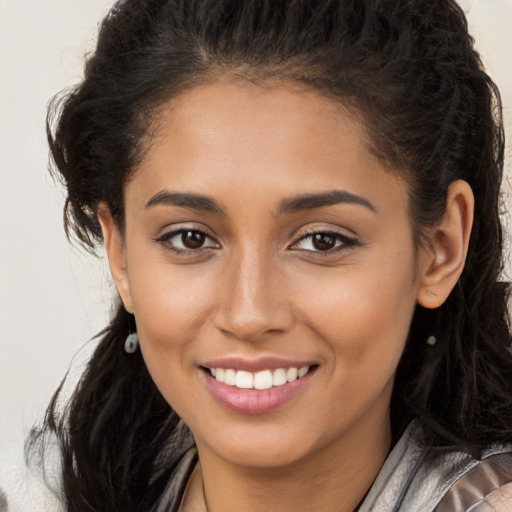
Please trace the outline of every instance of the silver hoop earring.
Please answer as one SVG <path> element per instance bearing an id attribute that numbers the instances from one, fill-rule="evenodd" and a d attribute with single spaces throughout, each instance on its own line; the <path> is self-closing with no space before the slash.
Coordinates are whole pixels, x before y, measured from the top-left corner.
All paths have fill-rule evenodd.
<path id="1" fill-rule="evenodd" d="M 130 354 L 135 353 L 139 346 L 139 341 L 137 333 L 136 332 L 134 333 L 130 333 L 127 337 L 125 341 L 124 348 L 127 353 Z"/>
<path id="2" fill-rule="evenodd" d="M 435 336 L 432 335 L 427 338 L 426 343 L 431 346 L 434 346 L 436 344 L 437 340 Z"/>

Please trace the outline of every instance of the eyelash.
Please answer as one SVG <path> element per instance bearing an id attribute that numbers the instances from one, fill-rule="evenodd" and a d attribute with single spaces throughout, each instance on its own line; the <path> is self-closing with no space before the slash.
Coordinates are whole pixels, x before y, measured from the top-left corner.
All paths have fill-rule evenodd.
<path id="1" fill-rule="evenodd" d="M 320 250 L 312 251 L 314 250 L 300 249 L 291 249 L 293 250 L 302 251 L 308 253 L 313 253 L 315 256 L 326 257 L 354 248 L 361 246 L 362 244 L 356 239 L 335 231 L 318 229 L 319 230 L 311 230 L 301 234 L 297 241 L 293 242 L 290 247 L 291 248 L 308 239 L 316 235 L 323 235 L 335 238 L 335 242 L 340 244 L 332 248 L 324 251 Z"/>
<path id="2" fill-rule="evenodd" d="M 357 240 L 335 231 L 323 230 L 312 230 L 301 234 L 297 240 L 288 247 L 292 250 L 315 254 L 315 256 L 325 257 L 360 246 L 362 244 Z M 170 250 L 178 256 L 197 255 L 205 250 L 219 247 L 219 244 L 212 239 L 208 234 L 199 229 L 182 228 L 165 233 L 159 237 L 155 238 L 156 242 L 162 244 L 166 249 Z M 186 233 L 198 234 L 204 236 L 205 240 L 211 240 L 215 243 L 207 246 L 202 246 L 195 249 L 186 249 L 173 246 L 171 242 L 173 238 L 181 236 Z M 297 248 L 293 247 L 316 235 L 323 235 L 335 238 L 335 243 L 340 243 L 332 248 L 324 251 L 320 250 L 313 250 Z"/>
<path id="3" fill-rule="evenodd" d="M 194 249 L 186 248 L 178 248 L 172 245 L 172 239 L 181 235 L 188 233 L 199 234 L 204 236 L 206 240 L 214 240 L 206 233 L 199 229 L 183 228 L 165 233 L 154 240 L 163 245 L 165 248 L 170 250 L 179 256 L 196 255 L 205 250 L 218 247 L 218 243 L 214 242 L 215 247 L 209 246 L 204 247 L 204 246 Z"/>

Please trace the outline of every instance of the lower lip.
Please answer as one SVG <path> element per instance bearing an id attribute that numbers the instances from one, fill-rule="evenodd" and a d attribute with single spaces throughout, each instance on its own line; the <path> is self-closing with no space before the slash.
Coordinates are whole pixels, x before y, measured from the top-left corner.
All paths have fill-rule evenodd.
<path id="1" fill-rule="evenodd" d="M 292 382 L 278 386 L 263 390 L 247 389 L 242 389 L 219 382 L 209 374 L 203 371 L 207 386 L 217 401 L 227 408 L 237 413 L 254 415 L 268 413 L 283 406 L 291 401 L 304 390 L 310 379 L 310 373 Z"/>

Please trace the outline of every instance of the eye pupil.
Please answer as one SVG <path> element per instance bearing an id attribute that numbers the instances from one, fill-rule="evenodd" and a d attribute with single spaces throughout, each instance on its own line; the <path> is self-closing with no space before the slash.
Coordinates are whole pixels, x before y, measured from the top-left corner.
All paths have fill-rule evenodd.
<path id="1" fill-rule="evenodd" d="M 196 249 L 201 247 L 204 245 L 206 236 L 205 234 L 197 231 L 186 231 L 182 233 L 182 242 L 184 246 L 190 249 Z"/>
<path id="2" fill-rule="evenodd" d="M 324 251 L 331 249 L 335 247 L 336 241 L 335 237 L 329 234 L 325 233 L 318 233 L 313 236 L 313 245 L 317 250 Z"/>

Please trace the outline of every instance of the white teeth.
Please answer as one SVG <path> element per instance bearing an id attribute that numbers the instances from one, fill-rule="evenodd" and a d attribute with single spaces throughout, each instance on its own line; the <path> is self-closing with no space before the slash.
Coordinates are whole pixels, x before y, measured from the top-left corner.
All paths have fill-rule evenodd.
<path id="1" fill-rule="evenodd" d="M 287 369 L 281 368 L 274 370 L 264 370 L 256 373 L 240 370 L 217 368 L 210 368 L 211 375 L 218 381 L 228 385 L 243 389 L 252 389 L 263 390 L 293 382 L 299 378 L 305 377 L 309 370 L 308 365 L 300 368 L 291 367 Z"/>
<path id="2" fill-rule="evenodd" d="M 282 368 L 275 370 L 272 375 L 272 385 L 275 386 L 279 386 L 287 383 L 286 374 L 286 370 Z"/>
<path id="3" fill-rule="evenodd" d="M 258 389 L 260 390 L 267 389 L 271 388 L 273 383 L 272 374 L 271 370 L 263 370 L 265 371 L 258 372 L 254 374 L 254 389 Z"/>
<path id="4" fill-rule="evenodd" d="M 289 368 L 286 374 L 287 382 L 292 382 L 296 380 L 298 376 L 298 369 L 296 368 Z"/>
<path id="5" fill-rule="evenodd" d="M 253 388 L 254 378 L 252 373 L 245 371 L 240 370 L 236 373 L 235 384 L 236 387 L 244 389 L 251 389 Z"/>
<path id="6" fill-rule="evenodd" d="M 224 383 L 229 385 L 234 386 L 236 382 L 236 374 L 235 370 L 231 369 L 227 369 L 226 371 L 225 369 L 225 374 Z"/>

